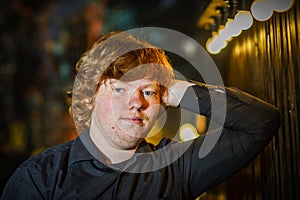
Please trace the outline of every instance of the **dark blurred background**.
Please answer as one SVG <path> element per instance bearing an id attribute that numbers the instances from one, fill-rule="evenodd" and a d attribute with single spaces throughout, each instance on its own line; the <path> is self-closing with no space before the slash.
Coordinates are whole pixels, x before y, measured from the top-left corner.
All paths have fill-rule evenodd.
<path id="1" fill-rule="evenodd" d="M 250 10 L 249 6 L 253 1 L 193 0 L 188 1 L 180 0 L 124 0 L 19 0 L 1 1 L 0 8 L 0 62 L 0 160 L 0 192 L 11 174 L 22 161 L 46 148 L 75 138 L 77 134 L 68 111 L 70 100 L 66 94 L 72 87 L 75 74 L 74 66 L 81 54 L 90 47 L 100 34 L 115 30 L 126 30 L 139 27 L 151 26 L 169 28 L 185 34 L 196 40 L 205 48 L 207 41 L 222 24 L 216 16 L 220 16 L 220 5 L 236 5 L 236 10 L 243 9 Z M 299 124 L 300 74 L 299 70 L 300 56 L 300 4 L 296 0 L 292 7 L 284 12 L 275 12 L 269 20 L 263 21 L 254 20 L 252 27 L 235 37 L 221 53 L 211 55 L 218 67 L 226 85 L 234 86 L 259 97 L 277 106 L 282 114 L 280 134 L 273 139 L 263 153 L 243 170 L 222 184 L 202 195 L 199 199 L 300 199 L 299 191 L 300 187 L 300 149 Z M 177 69 L 190 77 L 194 77 L 194 72 L 189 70 L 185 61 L 179 58 L 170 57 Z M 212 7 L 218 9 L 208 10 Z"/>

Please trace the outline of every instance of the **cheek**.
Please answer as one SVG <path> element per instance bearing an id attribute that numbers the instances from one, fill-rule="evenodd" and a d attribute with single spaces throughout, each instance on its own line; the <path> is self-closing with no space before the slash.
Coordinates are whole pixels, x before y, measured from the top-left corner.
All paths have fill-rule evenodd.
<path id="1" fill-rule="evenodd" d="M 98 121 L 99 121 L 101 125 L 107 124 L 111 119 L 112 114 L 111 105 L 111 101 L 109 101 L 109 97 L 105 96 L 98 96 L 96 100 L 95 111 L 97 114 Z"/>
<path id="2" fill-rule="evenodd" d="M 163 107 L 159 104 L 154 104 L 150 106 L 148 110 L 148 115 L 152 117 L 151 118 L 155 120 L 158 116 L 162 108 L 163 110 Z"/>
<path id="3" fill-rule="evenodd" d="M 99 98 L 97 102 L 96 109 L 97 113 L 103 116 L 106 112 L 108 115 L 110 110 L 111 112 L 111 103 L 108 101 L 103 101 L 102 98 Z"/>
<path id="4" fill-rule="evenodd" d="M 110 109 L 111 109 L 113 113 L 118 113 L 127 108 L 126 104 L 124 103 L 127 101 L 123 100 L 117 99 L 112 99 L 110 103 L 109 102 Z"/>
<path id="5" fill-rule="evenodd" d="M 110 93 L 105 91 L 101 93 L 100 93 L 96 99 L 96 101 L 98 112 L 100 112 L 104 114 L 104 115 L 107 114 L 113 113 L 116 109 L 117 105 L 118 107 L 118 102 L 115 101 Z"/>
<path id="6" fill-rule="evenodd" d="M 118 119 L 118 116 L 120 116 L 121 108 L 125 106 L 120 103 L 120 102 L 113 101 L 109 95 L 107 96 L 104 95 L 97 98 L 97 100 L 95 110 L 97 114 L 98 120 L 100 122 L 101 126 L 106 128 L 107 129 L 115 129 L 116 126 L 115 123 Z"/>

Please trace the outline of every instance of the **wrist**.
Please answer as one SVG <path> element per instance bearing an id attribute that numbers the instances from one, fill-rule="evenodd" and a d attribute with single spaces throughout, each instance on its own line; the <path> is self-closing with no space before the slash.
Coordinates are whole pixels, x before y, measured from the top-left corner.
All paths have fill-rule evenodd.
<path id="1" fill-rule="evenodd" d="M 169 87 L 167 97 L 165 100 L 166 105 L 169 106 L 177 107 L 182 99 L 188 87 L 195 85 L 197 84 L 186 81 L 180 80 L 176 80 L 174 79 L 171 83 Z"/>

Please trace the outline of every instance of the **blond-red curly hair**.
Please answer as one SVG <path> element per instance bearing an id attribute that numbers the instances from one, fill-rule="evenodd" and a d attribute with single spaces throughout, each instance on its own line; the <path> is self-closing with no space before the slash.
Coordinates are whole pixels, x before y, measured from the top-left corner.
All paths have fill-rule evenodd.
<path id="1" fill-rule="evenodd" d="M 72 110 L 71 112 L 78 132 L 82 132 L 90 126 L 90 118 L 94 105 L 95 93 L 99 85 L 103 84 L 108 79 L 121 79 L 127 81 L 141 79 L 141 78 L 153 80 L 158 82 L 160 86 L 160 91 L 161 97 L 167 91 L 166 89 L 171 81 L 174 77 L 173 69 L 167 56 L 163 50 L 133 36 L 125 32 L 113 32 L 100 37 L 91 48 L 82 55 L 76 65 L 77 74 L 72 93 Z M 162 98 L 160 103 L 164 104 Z"/>

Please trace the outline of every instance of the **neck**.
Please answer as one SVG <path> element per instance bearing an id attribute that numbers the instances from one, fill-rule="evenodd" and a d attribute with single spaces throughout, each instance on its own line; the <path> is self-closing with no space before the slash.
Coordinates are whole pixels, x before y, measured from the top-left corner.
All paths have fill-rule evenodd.
<path id="1" fill-rule="evenodd" d="M 100 152 L 103 153 L 107 160 L 107 164 L 114 164 L 122 162 L 131 158 L 134 154 L 136 150 L 136 148 L 128 150 L 119 148 L 110 141 L 106 137 L 102 130 L 100 125 L 96 118 L 94 116 L 94 112 L 92 112 L 92 116 L 91 120 L 90 131 L 89 131 L 91 139 Z"/>

